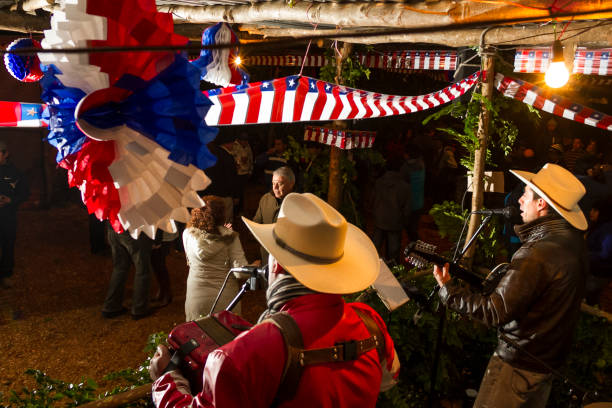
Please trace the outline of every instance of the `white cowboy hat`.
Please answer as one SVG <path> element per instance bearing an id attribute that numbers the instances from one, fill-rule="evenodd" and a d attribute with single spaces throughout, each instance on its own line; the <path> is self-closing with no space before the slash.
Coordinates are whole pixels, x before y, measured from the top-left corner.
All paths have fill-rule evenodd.
<path id="1" fill-rule="evenodd" d="M 580 230 L 586 230 L 588 226 L 586 218 L 578 205 L 578 203 L 586 192 L 585 187 L 571 172 L 560 166 L 555 164 L 547 163 L 537 173 L 515 170 L 509 171 L 516 176 L 533 190 L 541 197 L 558 213 L 573 226 Z"/>
<path id="2" fill-rule="evenodd" d="M 273 256 L 283 268 L 305 286 L 315 291 L 324 293 L 345 294 L 361 291 L 371 285 L 377 278 L 379 271 L 379 262 L 377 250 L 367 235 L 357 227 L 347 222 L 341 214 L 322 199 L 310 193 L 289 193 L 282 202 L 276 224 L 259 224 L 242 217 L 244 222 L 261 245 Z"/>

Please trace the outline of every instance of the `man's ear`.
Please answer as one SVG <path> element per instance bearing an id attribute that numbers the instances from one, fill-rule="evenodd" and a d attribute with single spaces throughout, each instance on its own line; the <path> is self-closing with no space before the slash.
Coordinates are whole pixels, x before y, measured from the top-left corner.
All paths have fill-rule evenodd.
<path id="1" fill-rule="evenodd" d="M 544 199 L 540 197 L 537 201 L 536 207 L 538 211 L 543 211 L 545 210 L 548 214 L 550 210 L 550 205 Z"/>

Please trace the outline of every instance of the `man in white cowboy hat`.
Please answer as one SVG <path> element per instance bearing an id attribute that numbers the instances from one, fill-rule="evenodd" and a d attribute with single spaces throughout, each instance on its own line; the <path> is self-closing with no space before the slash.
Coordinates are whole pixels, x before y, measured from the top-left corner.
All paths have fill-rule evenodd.
<path id="1" fill-rule="evenodd" d="M 333 207 L 314 195 L 291 193 L 283 201 L 276 224 L 258 224 L 243 218 L 248 228 L 269 253 L 269 286 L 267 292 L 267 309 L 256 326 L 209 354 L 203 373 L 203 391 L 192 398 L 187 382 L 178 371 L 170 371 L 160 376 L 169 358 L 166 348 L 160 347 L 152 360 L 150 371 L 153 380 L 153 402 L 159 407 L 187 406 L 196 407 L 268 407 L 272 405 L 287 407 L 374 407 L 380 390 L 391 388 L 400 368 L 392 341 L 380 316 L 366 304 L 344 302 L 341 295 L 360 291 L 371 285 L 379 273 L 379 260 L 375 247 L 365 233 L 346 221 Z M 296 329 L 304 343 L 297 353 L 286 345 L 284 338 L 292 337 L 269 320 L 279 315 L 288 316 L 297 324 Z M 301 373 L 294 381 L 288 381 L 294 365 L 302 366 Z"/>
<path id="2" fill-rule="evenodd" d="M 548 163 L 536 173 L 514 170 L 510 171 L 525 183 L 524 193 L 519 200 L 523 224 L 514 228 L 523 245 L 513 256 L 506 273 L 491 293 L 480 293 L 468 286 L 459 286 L 449 275 L 447 266 L 434 268 L 434 276 L 440 286 L 439 296 L 442 302 L 452 309 L 468 315 L 498 329 L 498 347 L 489 362 L 474 407 L 544 407 L 550 394 L 552 379 L 550 368 L 556 369 L 562 364 L 571 346 L 572 335 L 578 320 L 588 266 L 588 260 L 582 233 L 587 227 L 587 220 L 577 204 L 585 192 L 585 188 L 569 171 L 557 165 Z"/>

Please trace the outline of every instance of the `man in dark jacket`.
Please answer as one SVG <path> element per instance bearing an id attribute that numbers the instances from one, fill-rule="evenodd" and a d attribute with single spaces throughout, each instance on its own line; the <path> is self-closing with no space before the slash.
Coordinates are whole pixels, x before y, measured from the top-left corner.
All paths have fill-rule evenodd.
<path id="1" fill-rule="evenodd" d="M 439 298 L 450 308 L 498 328 L 499 345 L 488 364 L 474 407 L 544 407 L 551 391 L 552 375 L 549 368 L 558 368 L 563 362 L 570 348 L 573 334 L 579 315 L 588 263 L 582 231 L 587 228 L 587 220 L 577 204 L 585 192 L 584 187 L 569 171 L 555 164 L 547 164 L 537 173 L 516 170 L 510 171 L 526 184 L 524 193 L 519 200 L 523 224 L 515 227 L 522 244 L 512 258 L 506 273 L 491 293 L 481 293 L 468 286 L 459 286 L 449 275 L 447 266 L 434 268 L 434 276 L 440 285 Z"/>
<path id="2" fill-rule="evenodd" d="M 407 226 L 411 211 L 411 186 L 403 177 L 400 172 L 402 163 L 400 158 L 390 158 L 387 163 L 385 173 L 376 180 L 373 199 L 373 212 L 375 228 L 372 239 L 381 257 L 388 262 L 398 262 L 401 248 L 402 230 Z M 386 242 L 386 252 L 382 251 Z"/>
<path id="3" fill-rule="evenodd" d="M 26 181 L 24 177 L 18 169 L 8 161 L 9 155 L 8 147 L 4 142 L 0 141 L 0 286 L 7 289 L 10 285 L 7 279 L 13 275 L 14 259 L 14 249 L 16 237 L 17 221 L 17 209 L 19 204 L 26 200 L 29 194 L 29 189 Z"/>

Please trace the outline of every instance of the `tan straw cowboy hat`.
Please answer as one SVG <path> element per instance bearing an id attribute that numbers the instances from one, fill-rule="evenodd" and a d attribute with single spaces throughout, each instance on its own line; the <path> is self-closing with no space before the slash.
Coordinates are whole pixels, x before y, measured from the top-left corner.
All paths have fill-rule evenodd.
<path id="1" fill-rule="evenodd" d="M 379 272 L 379 261 L 377 251 L 368 236 L 357 227 L 347 222 L 341 214 L 322 199 L 310 193 L 290 193 L 283 200 L 276 224 L 259 224 L 242 217 L 247 226 L 258 241 L 278 262 L 283 268 L 305 286 L 315 291 L 325 293 L 344 294 L 357 292 L 366 288 L 374 282 Z"/>
<path id="2" fill-rule="evenodd" d="M 564 168 L 555 164 L 547 163 L 537 173 L 515 170 L 509 171 L 516 176 L 531 188 L 541 197 L 558 213 L 573 226 L 580 230 L 586 230 L 588 225 L 586 218 L 578 205 L 578 203 L 586 192 L 585 188 L 581 182 L 570 172 Z"/>

